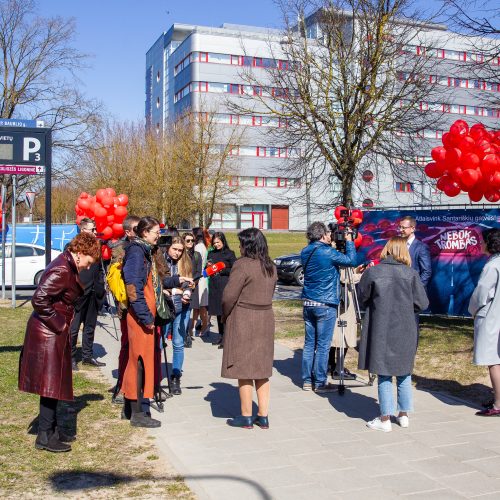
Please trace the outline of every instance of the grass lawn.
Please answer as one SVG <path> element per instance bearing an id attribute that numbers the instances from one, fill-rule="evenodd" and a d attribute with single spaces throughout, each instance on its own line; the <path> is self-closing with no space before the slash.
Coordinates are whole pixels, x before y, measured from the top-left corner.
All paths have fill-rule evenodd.
<path id="1" fill-rule="evenodd" d="M 298 253 L 307 243 L 305 232 L 264 232 L 268 243 L 270 256 L 273 259 L 277 257 L 293 253 Z M 236 254 L 239 258 L 239 242 L 237 236 L 237 232 L 224 232 L 230 247 Z"/>
<path id="2" fill-rule="evenodd" d="M 27 320 L 31 312 L 31 306 L 15 309 L 0 309 L 0 494 L 1 498 L 76 496 L 80 498 L 126 498 L 130 497 L 195 498 L 182 480 L 176 475 L 171 466 L 159 457 L 153 445 L 154 438 L 148 436 L 142 429 L 132 428 L 128 422 L 120 420 L 120 407 L 110 403 L 109 386 L 96 369 L 82 370 L 74 375 L 75 402 L 59 404 L 58 416 L 64 423 L 64 430 L 71 434 L 77 429 L 77 441 L 72 444 L 73 450 L 68 453 L 57 454 L 36 450 L 34 446 L 35 436 L 31 430 L 38 412 L 39 397 L 35 395 L 17 391 L 18 362 Z"/>
<path id="3" fill-rule="evenodd" d="M 472 364 L 473 330 L 473 324 L 472 319 L 461 319 L 430 317 L 421 317 L 420 339 L 413 376 L 413 380 L 417 388 L 444 392 L 477 403 L 490 399 L 491 393 L 491 387 L 487 367 L 479 367 Z M 276 335 L 278 340 L 294 349 L 302 349 L 303 344 L 304 328 L 302 317 L 302 301 L 281 301 L 273 303 L 276 317 Z M 346 359 L 346 366 L 352 371 L 357 371 L 357 354 L 354 349 L 349 349 Z M 365 377 L 366 372 L 360 372 Z"/>

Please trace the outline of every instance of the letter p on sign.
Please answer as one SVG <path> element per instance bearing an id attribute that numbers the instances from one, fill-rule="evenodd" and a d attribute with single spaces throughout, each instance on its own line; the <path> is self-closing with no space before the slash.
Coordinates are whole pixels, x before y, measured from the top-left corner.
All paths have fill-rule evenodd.
<path id="1" fill-rule="evenodd" d="M 31 137 L 23 137 L 23 161 L 30 161 L 30 155 L 35 153 L 35 161 L 40 161 L 40 154 L 37 154 L 41 147 L 41 143 L 39 139 Z"/>

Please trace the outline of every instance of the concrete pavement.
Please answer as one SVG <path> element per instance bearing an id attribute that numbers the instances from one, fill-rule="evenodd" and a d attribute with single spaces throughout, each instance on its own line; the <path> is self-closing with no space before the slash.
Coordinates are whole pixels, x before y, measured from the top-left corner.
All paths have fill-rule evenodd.
<path id="1" fill-rule="evenodd" d="M 167 400 L 162 414 L 152 410 L 153 417 L 162 420 L 162 427 L 151 431 L 158 448 L 186 480 L 189 487 L 202 499 L 232 500 L 257 499 L 387 499 L 404 497 L 440 499 L 451 498 L 500 498 L 500 418 L 483 418 L 474 416 L 475 408 L 457 400 L 433 393 L 415 391 L 415 413 L 410 416 L 410 428 L 403 429 L 393 423 L 393 432 L 385 433 L 368 429 L 364 424 L 378 414 L 376 387 L 348 382 L 345 394 L 320 395 L 300 390 L 300 354 L 275 343 L 275 368 L 271 383 L 270 430 L 256 428 L 249 430 L 226 426 L 227 419 L 240 413 L 236 381 L 220 378 L 222 351 L 196 338 L 192 349 L 186 349 L 182 382 L 183 394 Z M 110 316 L 100 318 L 94 351 L 107 363 L 104 372 L 112 382 L 115 374 L 120 343 L 113 339 L 114 331 Z M 171 362 L 172 351 L 169 344 L 168 357 Z"/>

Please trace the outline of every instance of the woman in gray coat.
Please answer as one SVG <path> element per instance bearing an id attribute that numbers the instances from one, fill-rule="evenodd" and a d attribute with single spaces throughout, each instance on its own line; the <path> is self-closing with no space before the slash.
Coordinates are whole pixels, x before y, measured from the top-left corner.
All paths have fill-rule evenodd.
<path id="1" fill-rule="evenodd" d="M 481 416 L 500 416 L 500 229 L 490 229 L 483 232 L 483 237 L 486 252 L 491 255 L 480 276 L 478 284 L 471 297 L 469 305 L 469 311 L 474 318 L 474 353 L 473 362 L 477 365 L 485 365 L 489 366 L 489 372 L 494 392 L 494 400 L 487 408 L 475 414 Z"/>
<path id="2" fill-rule="evenodd" d="M 367 308 L 363 322 L 360 346 L 358 367 L 378 375 L 378 395 L 381 415 L 366 424 L 370 428 L 387 432 L 392 430 L 390 418 L 394 411 L 392 377 L 397 376 L 397 400 L 399 413 L 397 420 L 401 427 L 409 427 L 408 412 L 413 410 L 411 378 L 417 347 L 417 326 L 415 320 L 415 313 L 427 308 L 429 303 L 425 290 L 416 271 L 410 268 L 411 262 L 406 239 L 401 237 L 392 237 L 382 251 L 380 264 L 365 271 L 359 283 L 359 299 L 361 308 Z"/>
<path id="3" fill-rule="evenodd" d="M 262 232 L 255 228 L 248 228 L 238 234 L 241 256 L 234 264 L 222 297 L 223 320 L 225 324 L 222 369 L 222 377 L 238 379 L 241 408 L 241 415 L 226 422 L 232 426 L 251 429 L 254 423 L 264 429 L 269 428 L 268 413 L 270 390 L 269 378 L 272 374 L 274 351 L 274 338 L 275 326 L 272 299 L 277 278 L 277 271 L 268 254 L 267 242 Z M 258 400 L 258 415 L 252 419 L 252 398 L 254 381 Z"/>

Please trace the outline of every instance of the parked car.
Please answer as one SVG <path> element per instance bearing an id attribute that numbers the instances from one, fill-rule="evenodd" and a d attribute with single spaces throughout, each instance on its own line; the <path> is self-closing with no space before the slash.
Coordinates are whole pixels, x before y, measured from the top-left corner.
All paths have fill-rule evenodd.
<path id="1" fill-rule="evenodd" d="M 45 248 L 39 245 L 20 243 L 16 243 L 16 286 L 28 286 L 32 287 L 37 286 L 45 268 Z M 9 242 L 5 248 L 6 252 L 5 259 L 5 286 L 11 286 L 12 268 L 12 246 Z M 2 259 L 2 248 L 0 243 L 0 285 L 1 283 Z M 61 252 L 56 250 L 52 250 L 51 255 L 51 260 L 55 259 Z"/>
<path id="2" fill-rule="evenodd" d="M 295 283 L 298 285 L 303 286 L 304 280 L 304 276 L 300 254 L 291 254 L 289 255 L 281 256 L 274 259 L 277 269 L 278 279 L 286 283 Z"/>

